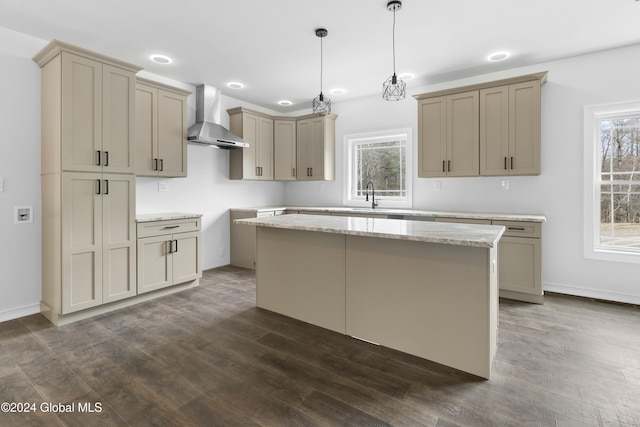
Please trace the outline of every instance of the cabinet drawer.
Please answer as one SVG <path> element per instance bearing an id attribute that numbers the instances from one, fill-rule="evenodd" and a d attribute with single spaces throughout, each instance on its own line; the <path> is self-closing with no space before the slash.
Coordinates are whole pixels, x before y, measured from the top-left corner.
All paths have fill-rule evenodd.
<path id="1" fill-rule="evenodd" d="M 505 231 L 504 236 L 522 237 L 537 238 L 541 238 L 541 224 L 536 222 L 509 221 L 493 220 L 492 223 L 494 225 L 500 225 L 505 227 Z"/>
<path id="2" fill-rule="evenodd" d="M 491 220 L 487 219 L 460 218 L 440 217 L 436 217 L 435 220 L 436 222 L 457 223 L 491 225 Z"/>
<path id="3" fill-rule="evenodd" d="M 200 231 L 201 227 L 201 218 L 191 218 L 189 219 L 170 220 L 162 221 L 157 221 L 141 222 L 137 224 L 137 238 L 155 236 L 169 235 L 177 233 Z"/>

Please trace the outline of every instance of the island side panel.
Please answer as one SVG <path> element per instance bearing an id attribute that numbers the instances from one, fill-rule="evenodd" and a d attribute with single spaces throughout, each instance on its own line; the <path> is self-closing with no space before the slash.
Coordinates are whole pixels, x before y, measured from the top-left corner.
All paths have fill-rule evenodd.
<path id="1" fill-rule="evenodd" d="M 257 306 L 300 320 L 344 334 L 345 330 L 345 235 L 337 234 L 281 229 L 257 226 L 257 260 L 256 264 Z"/>
<path id="2" fill-rule="evenodd" d="M 496 345 L 497 309 L 497 263 L 495 249 L 418 242 L 355 236 L 347 236 L 346 243 L 346 314 L 346 334 L 361 338 L 486 378 L 490 377 L 491 364 Z"/>

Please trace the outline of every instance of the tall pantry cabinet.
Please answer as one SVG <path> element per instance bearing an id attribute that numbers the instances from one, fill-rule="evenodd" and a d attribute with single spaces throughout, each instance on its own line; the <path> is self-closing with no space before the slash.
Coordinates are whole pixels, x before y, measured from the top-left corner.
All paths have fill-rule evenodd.
<path id="1" fill-rule="evenodd" d="M 32 58 L 41 67 L 42 107 L 42 289 L 41 313 L 57 324 L 65 315 L 136 295 L 135 160 L 135 104 L 136 74 L 139 67 L 62 42 L 53 40 Z"/>

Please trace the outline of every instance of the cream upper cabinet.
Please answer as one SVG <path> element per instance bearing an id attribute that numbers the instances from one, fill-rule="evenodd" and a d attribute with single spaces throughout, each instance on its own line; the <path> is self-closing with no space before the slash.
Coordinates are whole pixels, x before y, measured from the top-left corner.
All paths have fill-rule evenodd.
<path id="1" fill-rule="evenodd" d="M 144 79 L 138 78 L 136 89 L 136 175 L 141 176 L 187 177 L 187 142 L 186 138 L 187 126 L 187 97 L 191 92 Z"/>
<path id="2" fill-rule="evenodd" d="M 480 145 L 481 175 L 533 175 L 540 174 L 540 128 L 541 118 L 540 79 L 526 82 L 484 89 L 480 91 Z"/>
<path id="3" fill-rule="evenodd" d="M 335 180 L 335 123 L 336 115 L 326 115 L 322 116 L 314 115 L 300 118 L 297 121 L 297 180 Z"/>
<path id="4" fill-rule="evenodd" d="M 66 314 L 136 295 L 135 178 L 132 174 L 66 173 L 62 175 L 62 192 L 54 197 L 60 200 L 63 214 L 60 232 L 61 240 L 61 314 Z M 56 174 L 47 178 L 55 179 L 60 176 Z"/>
<path id="5" fill-rule="evenodd" d="M 62 171 L 99 171 L 123 173 L 134 172 L 134 151 L 133 147 L 134 133 L 135 73 L 131 71 L 67 52 L 60 54 L 61 70 L 61 99 Z"/>
<path id="6" fill-rule="evenodd" d="M 292 119 L 274 119 L 274 176 L 275 180 L 296 180 L 296 120 Z"/>
<path id="7" fill-rule="evenodd" d="M 418 102 L 418 156 L 418 177 L 514 175 L 540 175 L 541 127 L 541 87 L 546 81 L 547 73 L 543 72 L 496 81 L 416 95 Z"/>
<path id="8" fill-rule="evenodd" d="M 239 107 L 228 110 L 230 121 L 230 131 L 239 136 L 249 144 L 249 148 L 230 150 L 230 179 L 274 180 L 273 170 L 274 140 L 274 120 L 270 117 L 246 110 Z"/>
<path id="9" fill-rule="evenodd" d="M 477 176 L 479 152 L 478 139 L 479 114 L 478 91 L 471 91 L 462 93 L 420 100 L 418 105 L 419 117 L 419 142 L 418 146 L 419 166 L 418 177 L 463 176 Z"/>

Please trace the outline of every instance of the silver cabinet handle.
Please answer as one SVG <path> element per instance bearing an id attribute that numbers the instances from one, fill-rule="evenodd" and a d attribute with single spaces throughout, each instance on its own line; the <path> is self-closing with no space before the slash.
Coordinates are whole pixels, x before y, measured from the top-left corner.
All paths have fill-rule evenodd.
<path id="1" fill-rule="evenodd" d="M 109 152 L 107 151 L 104 152 L 105 156 L 105 161 L 104 166 L 109 166 Z"/>
<path id="2" fill-rule="evenodd" d="M 451 172 L 451 162 L 452 161 L 448 160 L 447 163 L 448 172 Z"/>
<path id="3" fill-rule="evenodd" d="M 507 158 L 505 155 L 504 160 L 504 169 L 507 170 Z"/>
<path id="4" fill-rule="evenodd" d="M 99 166 L 101 165 L 101 151 L 99 150 L 97 150 L 96 153 L 97 154 L 96 159 L 96 165 Z"/>
<path id="5" fill-rule="evenodd" d="M 107 195 L 109 194 L 109 180 L 105 180 L 105 190 L 104 194 Z"/>
<path id="6" fill-rule="evenodd" d="M 163 171 L 164 170 L 163 163 L 163 159 L 159 159 L 160 163 L 160 171 Z"/>
<path id="7" fill-rule="evenodd" d="M 101 193 L 101 180 L 99 179 L 96 180 L 97 185 L 96 194 L 100 195 Z"/>
<path id="8" fill-rule="evenodd" d="M 514 167 L 514 158 L 515 157 L 511 156 L 510 161 L 510 168 L 513 169 Z"/>
<path id="9" fill-rule="evenodd" d="M 442 172 L 446 172 L 445 167 L 445 162 L 447 161 L 443 160 L 442 163 Z"/>
<path id="10" fill-rule="evenodd" d="M 173 229 L 181 227 L 178 225 L 174 225 L 172 226 L 166 226 L 162 228 L 164 229 Z"/>

